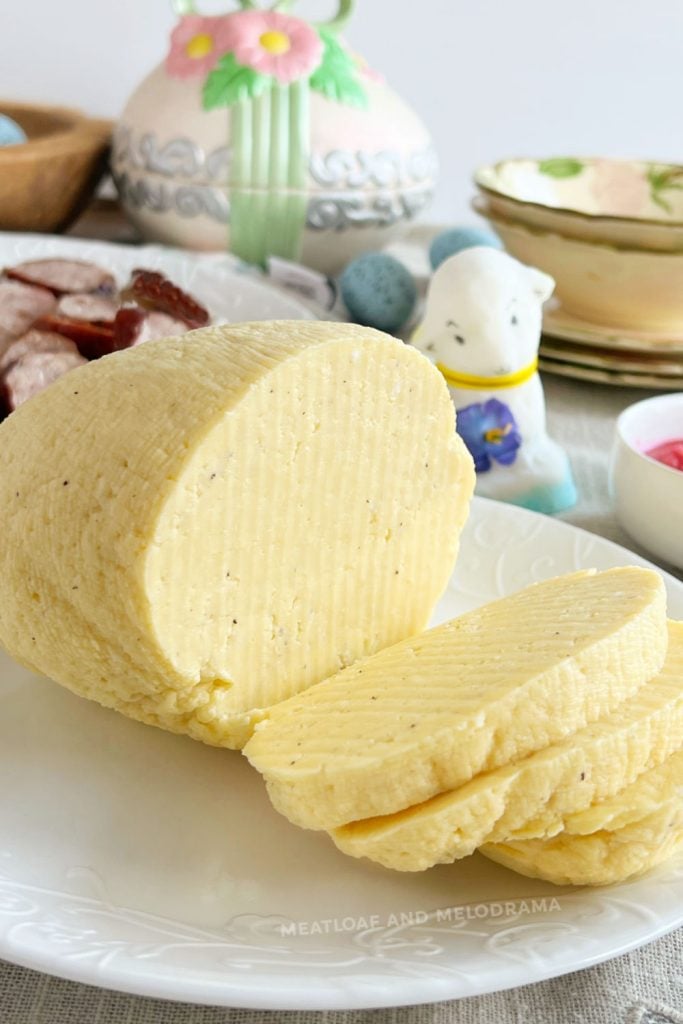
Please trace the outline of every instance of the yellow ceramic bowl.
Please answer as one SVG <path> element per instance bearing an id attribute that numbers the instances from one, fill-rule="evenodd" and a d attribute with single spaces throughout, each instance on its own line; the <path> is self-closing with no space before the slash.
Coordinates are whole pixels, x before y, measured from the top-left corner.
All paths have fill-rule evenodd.
<path id="1" fill-rule="evenodd" d="M 487 218 L 509 252 L 523 262 L 537 267 L 551 275 L 556 281 L 555 294 L 566 311 L 583 320 L 612 327 L 650 331 L 680 331 L 683 326 L 683 252 L 670 252 L 622 249 L 606 243 L 589 242 L 563 236 L 555 232 L 525 226 L 497 215 L 481 200 L 475 200 L 473 204 L 478 213 Z"/>
<path id="2" fill-rule="evenodd" d="M 623 247 L 674 252 L 683 250 L 683 166 L 655 162 L 601 158 L 560 157 L 542 160 L 528 159 L 512 159 L 481 167 L 475 172 L 474 181 L 494 216 L 515 221 L 528 227 L 551 231 L 580 241 L 601 242 Z"/>

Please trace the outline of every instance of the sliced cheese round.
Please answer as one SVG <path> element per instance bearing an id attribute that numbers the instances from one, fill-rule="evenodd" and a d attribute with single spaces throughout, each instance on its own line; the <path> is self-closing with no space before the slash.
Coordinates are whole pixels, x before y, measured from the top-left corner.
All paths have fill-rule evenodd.
<path id="1" fill-rule="evenodd" d="M 683 803 L 683 749 L 680 749 L 661 764 L 638 777 L 635 781 L 611 797 L 565 817 L 564 832 L 568 834 L 585 835 L 600 831 L 615 831 L 645 818 L 669 805 L 679 805 Z M 678 682 L 683 688 L 683 672 Z"/>
<path id="2" fill-rule="evenodd" d="M 343 826 L 331 832 L 334 842 L 345 854 L 368 858 L 395 870 L 418 871 L 470 855 L 481 844 L 505 842 L 511 839 L 551 837 L 562 830 L 570 814 L 576 830 L 588 818 L 596 826 L 588 831 L 606 827 L 608 813 L 600 802 L 613 796 L 611 816 L 627 807 L 636 819 L 659 807 L 657 792 L 663 792 L 665 778 L 671 778 L 670 756 L 683 745 L 683 623 L 670 622 L 668 652 L 662 672 L 609 714 L 565 739 L 508 766 L 478 776 L 463 786 L 393 815 L 373 818 Z M 622 790 L 636 779 L 637 783 L 630 787 L 631 796 L 622 797 Z"/>
<path id="3" fill-rule="evenodd" d="M 601 885 L 620 882 L 661 864 L 683 848 L 683 750 L 669 758 L 663 765 L 646 773 L 615 797 L 592 808 L 590 827 L 601 822 L 608 826 L 584 835 L 571 834 L 565 831 L 548 840 L 535 839 L 486 845 L 480 849 L 488 858 L 527 876 L 545 879 L 556 884 Z M 653 799 L 659 786 L 659 801 Z"/>
<path id="4" fill-rule="evenodd" d="M 539 583 L 390 648 L 272 709 L 256 730 L 244 753 L 264 776 L 274 806 L 295 823 L 309 828 L 330 829 L 364 818 L 396 812 L 465 783 L 479 773 L 502 766 L 561 739 L 612 711 L 662 668 L 667 644 L 664 583 L 655 571 L 627 566 L 602 572 L 581 572 Z"/>
<path id="5" fill-rule="evenodd" d="M 307 322 L 271 322 L 206 329 L 108 356 L 66 376 L 19 409 L 0 426 L 0 642 L 15 658 L 80 693 L 143 721 L 222 745 L 241 747 L 263 709 L 338 671 L 341 667 L 422 629 L 451 574 L 474 483 L 472 460 L 454 430 L 454 411 L 441 376 L 416 350 L 378 332 L 356 326 Z"/>

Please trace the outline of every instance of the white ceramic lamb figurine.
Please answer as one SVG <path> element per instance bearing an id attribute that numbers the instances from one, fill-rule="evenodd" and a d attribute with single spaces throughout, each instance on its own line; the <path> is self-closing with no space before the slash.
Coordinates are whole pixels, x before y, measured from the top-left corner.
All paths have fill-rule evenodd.
<path id="1" fill-rule="evenodd" d="M 477 475 L 476 493 L 547 513 L 559 512 L 572 506 L 577 498 L 569 461 L 563 449 L 547 435 L 543 388 L 536 368 L 544 302 L 554 290 L 553 278 L 492 247 L 474 247 L 457 253 L 439 266 L 430 282 L 424 318 L 412 340 L 441 370 L 449 385 L 457 411 L 457 428 L 474 458 Z"/>

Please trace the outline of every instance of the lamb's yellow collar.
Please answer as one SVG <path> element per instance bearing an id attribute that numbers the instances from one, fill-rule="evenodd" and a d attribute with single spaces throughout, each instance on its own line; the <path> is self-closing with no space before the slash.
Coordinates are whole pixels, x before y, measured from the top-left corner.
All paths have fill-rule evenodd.
<path id="1" fill-rule="evenodd" d="M 449 385 L 455 388 L 478 390 L 494 390 L 515 387 L 530 379 L 537 370 L 539 361 L 536 357 L 532 362 L 522 369 L 509 374 L 489 377 L 456 372 L 443 364 L 437 362 L 437 366 Z"/>

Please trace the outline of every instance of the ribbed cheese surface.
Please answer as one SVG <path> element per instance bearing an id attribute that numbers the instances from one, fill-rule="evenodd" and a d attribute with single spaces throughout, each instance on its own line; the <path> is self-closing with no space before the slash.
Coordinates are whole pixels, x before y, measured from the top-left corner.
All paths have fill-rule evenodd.
<path id="1" fill-rule="evenodd" d="M 679 752 L 668 759 L 663 765 L 646 773 L 616 797 L 595 806 L 590 817 L 586 811 L 585 824 L 592 828 L 600 824 L 605 826 L 585 835 L 563 832 L 548 840 L 528 840 L 486 845 L 481 850 L 487 857 L 528 876 L 541 878 L 559 884 L 600 885 L 619 882 L 655 867 L 683 848 L 683 752 Z"/>
<path id="2" fill-rule="evenodd" d="M 225 326 L 153 343 L 107 357 L 66 376 L 10 416 L 0 427 L 0 642 L 17 659 L 82 694 L 139 719 L 218 744 L 241 746 L 264 708 L 423 628 L 451 573 L 474 482 L 472 461 L 454 430 L 454 411 L 441 375 L 414 349 L 373 330 L 347 325 L 281 322 Z"/>
<path id="3" fill-rule="evenodd" d="M 628 807 L 636 818 L 659 807 L 664 776 L 671 777 L 670 760 L 655 771 L 649 771 L 683 746 L 683 624 L 671 622 L 667 657 L 661 673 L 606 717 L 587 726 L 565 740 L 506 767 L 480 775 L 458 789 L 393 815 L 363 820 L 337 829 L 331 834 L 338 848 L 353 856 L 366 857 L 396 870 L 418 871 L 472 854 L 481 844 L 530 837 L 550 837 L 562 830 L 567 816 L 573 814 L 575 828 L 587 819 L 603 829 L 607 815 L 601 802 L 612 795 L 613 816 Z M 657 776 L 657 784 L 644 782 L 651 776 Z M 628 791 L 623 791 L 634 779 L 638 780 Z"/>
<path id="4" fill-rule="evenodd" d="M 580 572 L 537 584 L 383 651 L 271 710 L 244 750 L 252 764 L 264 775 L 274 806 L 296 823 L 305 827 L 330 829 L 360 819 L 404 809 L 559 740 L 610 712 L 663 667 L 667 641 L 664 585 L 656 572 L 629 567 L 599 572 Z"/>

